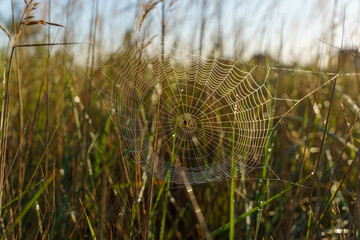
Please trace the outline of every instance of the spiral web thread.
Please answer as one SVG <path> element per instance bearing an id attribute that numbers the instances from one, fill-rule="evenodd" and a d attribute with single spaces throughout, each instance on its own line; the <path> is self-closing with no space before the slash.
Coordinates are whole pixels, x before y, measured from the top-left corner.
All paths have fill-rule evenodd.
<path id="1" fill-rule="evenodd" d="M 299 99 L 279 98 L 270 93 L 268 80 L 276 78 L 278 71 L 287 71 L 295 75 L 300 72 L 306 76 L 314 76 L 314 72 L 301 70 L 271 68 L 221 59 L 211 59 L 191 54 L 189 51 L 170 47 L 163 56 L 156 48 L 147 47 L 145 50 L 139 51 L 130 50 L 118 61 L 101 69 L 107 79 L 95 86 L 124 142 L 127 150 L 135 161 L 144 170 L 161 180 L 168 180 L 176 184 L 184 184 L 184 179 L 192 184 L 226 180 L 231 177 L 232 156 L 237 178 L 242 174 L 248 174 L 255 169 L 268 167 L 264 160 L 264 154 L 267 141 L 280 121 L 296 106 L 315 92 L 336 78 L 337 74 L 328 73 L 328 80 Z M 274 114 L 274 107 L 280 110 L 281 114 Z M 154 139 L 157 147 L 154 153 Z"/>

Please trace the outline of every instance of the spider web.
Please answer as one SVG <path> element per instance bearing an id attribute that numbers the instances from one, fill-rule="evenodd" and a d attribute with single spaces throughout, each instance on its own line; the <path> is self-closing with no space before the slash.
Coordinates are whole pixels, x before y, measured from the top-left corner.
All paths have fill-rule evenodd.
<path id="1" fill-rule="evenodd" d="M 183 185 L 185 181 L 194 184 L 225 180 L 231 178 L 231 168 L 235 169 L 235 178 L 259 168 L 269 167 L 264 160 L 265 152 L 269 138 L 283 118 L 299 104 L 318 90 L 334 80 L 339 75 L 330 73 L 326 74 L 328 78 L 323 84 L 311 88 L 299 98 L 293 98 L 286 93 L 286 87 L 281 85 L 287 97 L 277 97 L 279 88 L 272 89 L 270 82 L 279 77 L 279 71 L 283 71 L 295 81 L 300 72 L 302 78 L 317 78 L 317 72 L 261 66 L 215 58 L 206 58 L 192 53 L 186 49 L 168 47 L 163 55 L 160 50 L 150 45 L 142 50 L 131 49 L 114 63 L 103 67 L 102 71 L 106 78 L 95 86 L 111 118 L 134 161 L 150 174 L 154 174 L 156 178 Z"/>

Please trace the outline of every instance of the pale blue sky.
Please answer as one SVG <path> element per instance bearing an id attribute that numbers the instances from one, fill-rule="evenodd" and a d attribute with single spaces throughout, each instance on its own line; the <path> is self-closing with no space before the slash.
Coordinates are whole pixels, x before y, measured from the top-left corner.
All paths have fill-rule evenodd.
<path id="1" fill-rule="evenodd" d="M 219 20 L 224 49 L 224 56 L 232 58 L 240 58 L 233 49 L 235 45 L 237 49 L 244 47 L 244 59 L 254 54 L 265 52 L 275 57 L 280 56 L 283 61 L 304 61 L 316 55 L 322 45 L 320 39 L 339 47 L 341 40 L 343 15 L 346 8 L 344 43 L 348 47 L 355 46 L 356 48 L 360 46 L 360 37 L 359 30 L 360 16 L 359 1 L 355 0 L 332 1 L 316 0 L 300 0 L 282 1 L 272 0 L 264 1 L 224 0 L 220 1 L 221 16 L 218 18 L 219 0 L 206 0 L 207 4 L 204 48 L 209 49 L 213 46 L 219 29 Z M 127 29 L 134 29 L 135 16 L 138 0 L 99 0 L 99 13 L 101 17 L 100 28 L 97 41 L 102 44 L 102 52 L 108 52 L 122 44 L 122 37 Z M 52 21 L 65 25 L 66 29 L 52 28 L 52 41 L 62 41 L 61 37 L 65 30 L 71 33 L 75 41 L 87 41 L 93 1 L 89 0 L 68 1 L 64 0 L 51 0 Z M 170 0 L 166 0 L 167 8 L 166 15 L 168 36 L 176 37 L 186 44 L 198 48 L 200 28 L 202 0 L 178 0 L 169 8 Z M 155 35 L 160 36 L 161 4 L 149 14 L 143 27 L 147 29 L 148 38 Z M 1 0 L 0 7 L 0 20 L 3 24 L 11 16 L 11 0 Z M 43 0 L 37 16 L 45 15 L 48 1 Z M 20 10 L 23 6 L 23 0 L 15 0 L 16 9 Z M 0 41 L 2 46 L 6 41 L 5 34 L 0 34 Z M 75 2 L 72 8 L 68 8 L 68 2 Z M 70 18 L 66 19 L 66 11 L 70 11 Z M 238 44 L 234 45 L 235 38 L 239 39 Z M 282 45 L 282 52 L 278 51 Z M 330 50 L 334 48 L 326 46 Z"/>

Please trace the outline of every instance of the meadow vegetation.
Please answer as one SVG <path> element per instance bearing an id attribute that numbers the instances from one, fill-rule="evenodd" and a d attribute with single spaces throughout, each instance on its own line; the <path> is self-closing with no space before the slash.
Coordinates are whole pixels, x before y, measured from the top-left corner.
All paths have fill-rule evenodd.
<path id="1" fill-rule="evenodd" d="M 300 66 L 296 63 L 284 63 L 264 53 L 252 57 L 248 62 L 255 65 L 280 67 L 291 71 L 273 71 L 269 77 L 268 88 L 279 95 L 298 100 L 333 77 L 333 80 L 308 96 L 301 104 L 288 113 L 269 138 L 263 159 L 281 180 L 276 180 L 269 170 L 262 169 L 229 180 L 176 187 L 145 174 L 142 168 L 134 163 L 134 156 L 127 151 L 125 143 L 94 86 L 103 86 L 110 79 L 116 76 L 116 63 L 136 42 L 136 38 L 143 38 L 145 45 L 154 39 L 138 29 L 146 29 L 146 19 L 156 8 L 163 18 L 171 18 L 173 13 L 162 7 L 163 1 L 145 1 L 138 7 L 143 10 L 142 16 L 136 16 L 137 34 L 130 30 L 121 39 L 122 47 L 112 52 L 101 55 L 97 37 L 101 25 L 98 14 L 92 15 L 88 42 L 76 42 L 65 34 L 61 42 L 50 42 L 50 31 L 65 27 L 49 20 L 51 13 L 44 0 L 41 5 L 32 0 L 20 2 L 21 14 L 1 24 L 1 34 L 8 36 L 8 43 L 2 44 L 0 50 L 2 83 L 0 87 L 1 118 L 0 189 L 0 239 L 143 239 L 147 237 L 153 239 L 226 239 L 230 238 L 241 239 L 360 239 L 360 162 L 359 149 L 360 126 L 358 122 L 360 80 L 358 74 L 360 53 L 356 50 L 335 49 L 336 54 L 327 57 L 327 63 L 322 63 L 323 68 L 318 68 L 324 53 L 305 66 Z M 222 41 L 214 37 L 213 49 L 207 55 L 217 55 Z M 93 0 L 93 10 L 95 14 L 101 1 Z M 162 35 L 157 38 L 165 39 L 166 25 L 163 19 Z M 274 111 L 283 112 L 282 105 L 273 104 Z M 112 66 L 105 76 L 103 66 Z M 84 60 L 76 61 L 77 54 L 85 56 Z M 264 76 L 254 73 L 254 77 L 263 80 Z M 78 53 L 80 44 L 86 52 Z M 312 72 L 294 71 L 294 69 L 308 70 Z M 201 23 L 199 32 L 205 31 Z M 245 48 L 239 44 L 238 49 Z"/>

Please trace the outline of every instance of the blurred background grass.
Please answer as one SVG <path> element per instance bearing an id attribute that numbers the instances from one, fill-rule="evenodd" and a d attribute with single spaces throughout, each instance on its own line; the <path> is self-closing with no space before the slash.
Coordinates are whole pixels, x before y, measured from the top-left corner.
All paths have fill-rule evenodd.
<path id="1" fill-rule="evenodd" d="M 39 20 L 64 25 L 60 27 L 49 24 L 19 25 L 26 5 L 33 2 L 7 0 L 0 3 L 0 22 L 13 39 L 22 30 L 16 42 L 18 46 L 11 57 L 13 46 L 4 31 L 0 38 L 0 56 L 3 60 L 1 92 L 2 114 L 1 123 L 0 228 L 3 239 L 81 239 L 88 238 L 111 239 L 144 239 L 147 235 L 156 240 L 164 226 L 163 237 L 170 239 L 197 239 L 205 237 L 206 231 L 216 233 L 215 239 L 229 239 L 230 192 L 234 190 L 235 239 L 304 239 L 308 238 L 343 239 L 359 237 L 360 162 L 357 156 L 360 130 L 357 120 L 359 97 L 359 76 L 340 75 L 335 85 L 329 84 L 291 111 L 272 135 L 266 158 L 274 172 L 284 181 L 257 180 L 248 178 L 236 179 L 232 190 L 230 181 L 193 185 L 193 196 L 183 187 L 166 190 L 162 182 L 155 182 L 153 188 L 153 206 L 149 206 L 150 181 L 143 186 L 143 173 L 140 167 L 135 165 L 124 149 L 108 114 L 90 80 L 99 84 L 107 80 L 97 67 L 116 61 L 136 41 L 158 43 L 164 35 L 168 41 L 180 41 L 204 56 L 219 56 L 266 66 L 309 69 L 322 72 L 357 73 L 359 65 L 358 1 L 296 1 L 290 4 L 284 1 L 201 1 L 75 1 L 44 1 L 32 12 L 28 21 Z M 320 83 L 329 79 L 325 74 L 315 75 L 290 71 L 273 73 L 269 88 L 279 94 L 290 93 L 289 98 L 300 98 L 314 88 L 318 78 Z M 50 43 L 80 43 L 74 45 L 46 46 Z M 301 187 L 290 184 L 304 178 Z M 26 44 L 45 44 L 45 46 L 21 46 Z M 161 223 L 165 212 L 167 221 Z M 164 205 L 166 197 L 170 202 Z"/>

